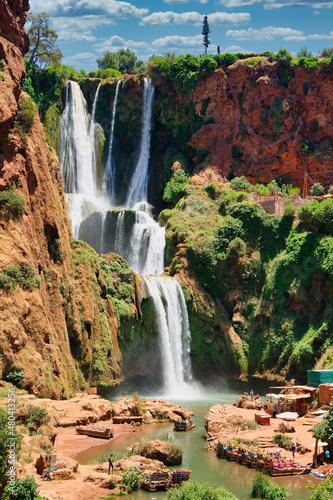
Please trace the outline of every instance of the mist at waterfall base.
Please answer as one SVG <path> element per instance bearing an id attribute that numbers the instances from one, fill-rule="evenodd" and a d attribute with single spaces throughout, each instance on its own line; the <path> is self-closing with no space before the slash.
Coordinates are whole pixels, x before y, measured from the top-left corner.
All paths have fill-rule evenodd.
<path id="1" fill-rule="evenodd" d="M 159 395 L 165 399 L 186 399 L 191 400 L 203 398 L 205 392 L 199 383 L 194 380 L 191 367 L 190 352 L 191 335 L 186 304 L 182 288 L 174 278 L 159 275 L 164 272 L 165 228 L 153 219 L 148 201 L 148 191 L 151 125 L 154 91 L 153 83 L 144 78 L 143 83 L 142 120 L 140 140 L 137 159 L 128 175 L 123 176 L 126 181 L 126 187 L 122 186 L 123 200 L 119 199 L 115 178 L 118 169 L 113 160 L 112 151 L 116 133 L 115 120 L 118 96 L 121 91 L 121 81 L 117 82 L 114 100 L 110 106 L 111 120 L 110 136 L 104 161 L 102 176 L 99 170 L 98 158 L 104 157 L 98 149 L 99 145 L 98 136 L 101 132 L 101 126 L 95 121 L 97 104 L 101 83 L 97 86 L 90 117 L 87 108 L 87 104 L 79 86 L 76 82 L 68 81 L 66 91 L 66 104 L 61 122 L 61 166 L 73 236 L 87 242 L 99 253 L 115 252 L 127 260 L 132 270 L 140 275 L 141 286 L 145 289 L 146 296 L 152 299 L 154 308 L 159 350 L 160 372 L 154 381 L 154 374 L 136 381 L 139 386 L 144 382 L 147 390 L 154 386 L 154 395 Z M 126 234 L 125 227 L 130 228 L 130 235 Z"/>

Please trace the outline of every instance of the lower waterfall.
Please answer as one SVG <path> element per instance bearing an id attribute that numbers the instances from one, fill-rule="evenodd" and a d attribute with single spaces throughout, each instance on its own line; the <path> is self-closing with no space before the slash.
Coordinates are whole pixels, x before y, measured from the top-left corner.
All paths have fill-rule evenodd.
<path id="1" fill-rule="evenodd" d="M 190 345 L 191 337 L 186 304 L 182 289 L 179 284 L 175 279 L 168 277 L 142 276 L 141 278 L 146 288 L 148 295 L 152 298 L 156 315 L 156 328 L 158 332 L 162 364 L 161 368 L 164 382 L 163 392 L 163 396 L 170 398 L 174 397 L 191 398 L 196 391 L 193 381 L 190 357 Z"/>

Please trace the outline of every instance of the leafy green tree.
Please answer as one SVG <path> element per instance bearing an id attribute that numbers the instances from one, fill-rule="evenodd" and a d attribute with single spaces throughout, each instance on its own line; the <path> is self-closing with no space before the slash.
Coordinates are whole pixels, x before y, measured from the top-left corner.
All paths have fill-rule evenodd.
<path id="1" fill-rule="evenodd" d="M 104 53 L 103 57 L 97 59 L 98 68 L 101 69 L 106 69 L 110 68 L 114 69 L 119 70 L 119 59 L 118 54 L 113 52 L 108 51 Z"/>
<path id="2" fill-rule="evenodd" d="M 208 21 L 208 15 L 204 16 L 202 31 L 203 39 L 203 44 L 205 48 L 205 55 L 207 55 L 207 49 L 210 44 L 209 35 L 211 32 Z"/>
<path id="3" fill-rule="evenodd" d="M 281 48 L 275 56 L 274 58 L 277 63 L 280 64 L 290 65 L 290 64 L 292 60 L 292 56 L 285 48 Z"/>
<path id="4" fill-rule="evenodd" d="M 97 60 L 98 67 L 101 69 L 112 69 L 119 70 L 123 74 L 127 73 L 131 74 L 140 73 L 145 70 L 145 65 L 143 61 L 137 59 L 137 55 L 129 49 L 121 49 L 118 51 L 113 53 L 109 51 L 105 52 L 103 56 Z"/>
<path id="5" fill-rule="evenodd" d="M 33 64 L 37 65 L 40 69 L 44 69 L 52 63 L 59 64 L 63 56 L 61 51 L 55 44 L 58 37 L 57 33 L 49 28 L 49 15 L 44 12 L 36 15 L 30 14 L 28 16 L 28 21 L 32 23 L 28 31 L 30 39 L 30 49 L 26 57 L 26 60 Z"/>
<path id="6" fill-rule="evenodd" d="M 304 58 L 312 57 L 312 51 L 309 51 L 306 46 L 302 47 L 301 46 L 301 50 L 297 52 L 297 58 L 306 57 Z"/>
<path id="7" fill-rule="evenodd" d="M 253 481 L 250 494 L 252 498 L 258 499 L 271 500 L 282 500 L 286 499 L 289 495 L 286 489 L 282 486 L 277 485 L 272 483 L 262 472 L 258 472 L 256 477 Z"/>

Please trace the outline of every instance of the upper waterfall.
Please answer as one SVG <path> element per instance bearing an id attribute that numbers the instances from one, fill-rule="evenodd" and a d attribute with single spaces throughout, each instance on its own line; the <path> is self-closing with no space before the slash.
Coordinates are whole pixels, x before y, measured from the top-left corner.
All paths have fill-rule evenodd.
<path id="1" fill-rule="evenodd" d="M 139 158 L 129 186 L 125 206 L 128 208 L 132 208 L 137 202 L 147 201 L 148 195 L 149 161 L 150 155 L 151 121 L 153 101 L 154 91 L 154 87 L 152 81 L 144 78 L 143 108 L 142 127 Z"/>

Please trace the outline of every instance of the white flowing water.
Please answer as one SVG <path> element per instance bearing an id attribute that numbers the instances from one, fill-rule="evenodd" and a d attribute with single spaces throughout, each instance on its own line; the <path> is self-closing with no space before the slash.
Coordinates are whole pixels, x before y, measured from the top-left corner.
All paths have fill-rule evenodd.
<path id="1" fill-rule="evenodd" d="M 129 186 L 125 206 L 128 208 L 132 208 L 137 202 L 147 201 L 148 196 L 149 160 L 150 156 L 151 120 L 152 110 L 154 91 L 154 87 L 152 81 L 145 78 L 144 81 L 143 106 L 142 132 L 141 136 L 140 151 L 139 158 Z"/>
<path id="2" fill-rule="evenodd" d="M 116 112 L 119 92 L 122 81 L 120 79 L 117 83 L 113 105 L 112 113 L 111 128 L 109 146 L 108 156 L 103 178 L 103 186 L 102 188 L 104 196 L 108 197 L 110 200 L 110 204 L 113 205 L 115 204 L 115 165 L 112 154 L 112 151 L 114 139 L 114 131 Z"/>
<path id="3" fill-rule="evenodd" d="M 128 259 L 131 268 L 139 274 L 151 274 L 158 275 L 163 273 L 164 267 L 165 232 L 165 228 L 160 226 L 157 222 L 154 221 L 148 213 L 140 210 L 137 210 L 135 216 L 135 223 L 132 231 L 130 243 L 130 251 Z"/>
<path id="4" fill-rule="evenodd" d="M 175 397 L 193 397 L 194 390 L 190 359 L 190 344 L 191 338 L 187 310 L 183 292 L 179 284 L 175 279 L 163 277 L 145 276 L 141 276 L 149 294 L 153 299 L 156 315 L 156 321 L 162 359 L 162 369 L 164 384 L 164 397 L 170 398 Z"/>
<path id="5" fill-rule="evenodd" d="M 119 254 L 120 255 L 124 255 L 124 250 L 123 246 L 124 238 L 124 229 L 125 213 L 125 209 L 118 213 L 116 229 L 115 244 L 115 253 Z"/>

